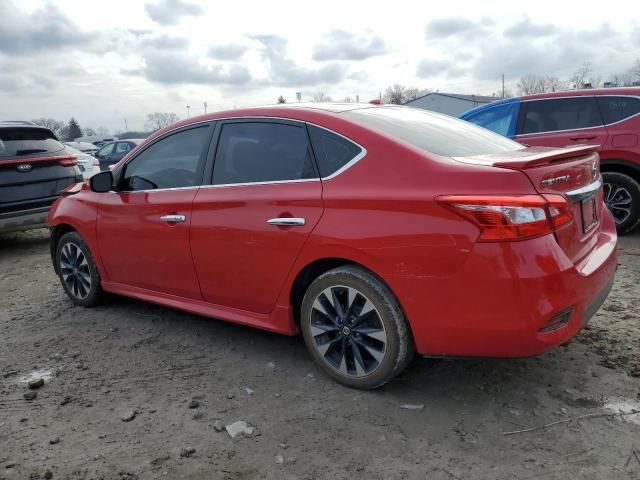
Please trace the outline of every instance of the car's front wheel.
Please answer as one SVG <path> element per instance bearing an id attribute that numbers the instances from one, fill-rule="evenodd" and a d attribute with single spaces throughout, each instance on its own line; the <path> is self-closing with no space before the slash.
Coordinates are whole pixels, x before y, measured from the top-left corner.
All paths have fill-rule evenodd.
<path id="1" fill-rule="evenodd" d="M 57 270 L 64 290 L 74 303 L 86 307 L 95 305 L 99 300 L 102 294 L 99 274 L 88 247 L 80 235 L 75 232 L 69 232 L 62 236 L 57 244 L 56 253 Z"/>
<path id="2" fill-rule="evenodd" d="M 383 282 L 366 270 L 355 266 L 338 267 L 325 273 L 311 283 L 303 299 L 301 311 L 301 327 L 306 345 L 313 359 L 333 378 L 341 383 L 354 388 L 371 389 L 383 385 L 402 371 L 409 363 L 415 351 L 411 332 L 399 303 Z"/>
<path id="3" fill-rule="evenodd" d="M 604 201 L 611 212 L 615 221 L 617 230 L 620 235 L 630 233 L 636 229 L 640 224 L 640 184 L 635 180 L 629 176 L 618 172 L 603 172 L 602 176 L 604 184 Z"/>

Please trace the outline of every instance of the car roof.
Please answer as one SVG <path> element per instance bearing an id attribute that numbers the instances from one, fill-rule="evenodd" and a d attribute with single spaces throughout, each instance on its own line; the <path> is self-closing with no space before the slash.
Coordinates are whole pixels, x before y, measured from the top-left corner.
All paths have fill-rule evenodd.
<path id="1" fill-rule="evenodd" d="M 523 100 L 546 98 L 563 97 L 582 96 L 622 95 L 629 95 L 640 96 L 640 87 L 611 87 L 609 88 L 587 89 L 569 90 L 536 94 L 529 95 L 518 97 Z"/>
<path id="2" fill-rule="evenodd" d="M 17 128 L 15 127 L 23 128 L 42 129 L 50 131 L 51 130 L 47 127 L 36 125 L 30 122 L 16 121 L 0 121 L 0 128 Z"/>

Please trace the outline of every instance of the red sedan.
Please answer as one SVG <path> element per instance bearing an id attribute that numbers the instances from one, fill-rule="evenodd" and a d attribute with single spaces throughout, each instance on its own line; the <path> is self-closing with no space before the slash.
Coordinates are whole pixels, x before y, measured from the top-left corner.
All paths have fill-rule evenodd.
<path id="1" fill-rule="evenodd" d="M 530 148 L 464 121 L 429 112 L 394 106 L 316 104 L 235 110 L 185 120 L 155 133 L 113 168 L 67 190 L 49 213 L 52 259 L 65 291 L 76 304 L 90 306 L 106 291 L 288 335 L 302 334 L 313 359 L 333 378 L 355 388 L 376 388 L 406 368 L 414 353 L 431 356 L 471 356 L 514 357 L 539 354 L 575 335 L 598 309 L 609 293 L 616 268 L 616 234 L 614 222 L 604 205 L 598 155 L 592 147 Z"/>

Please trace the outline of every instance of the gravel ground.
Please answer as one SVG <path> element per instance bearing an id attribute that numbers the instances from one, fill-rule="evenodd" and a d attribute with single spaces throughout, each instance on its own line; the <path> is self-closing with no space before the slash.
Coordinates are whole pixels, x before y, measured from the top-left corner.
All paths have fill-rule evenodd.
<path id="1" fill-rule="evenodd" d="M 417 359 L 404 375 L 378 391 L 363 392 L 347 389 L 326 378 L 311 362 L 300 338 L 289 338 L 207 319 L 124 298 L 111 297 L 103 306 L 91 310 L 73 306 L 64 294 L 50 265 L 46 231 L 42 230 L 0 237 L 0 479 L 153 479 L 157 478 L 214 479 L 494 479 L 640 479 L 640 414 L 613 417 L 609 414 L 640 407 L 640 234 L 622 239 L 619 274 L 608 302 L 575 341 L 539 357 L 519 360 L 445 360 Z M 232 439 L 223 427 L 237 421 L 246 421 L 253 433 Z M 44 386 L 30 391 L 28 381 L 44 377 Z M 507 435 L 503 433 L 552 424 L 534 431 Z M 25 400 L 24 393 L 36 392 L 36 399 Z"/>

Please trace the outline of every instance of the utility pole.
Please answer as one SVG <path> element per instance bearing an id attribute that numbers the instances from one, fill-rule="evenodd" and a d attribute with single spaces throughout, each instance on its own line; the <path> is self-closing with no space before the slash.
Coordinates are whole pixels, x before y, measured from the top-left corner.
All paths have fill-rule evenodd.
<path id="1" fill-rule="evenodd" d="M 502 73 L 502 97 L 500 98 L 504 99 L 505 97 L 505 90 L 504 77 L 504 73 Z"/>
<path id="2" fill-rule="evenodd" d="M 187 118 L 190 118 L 190 106 L 188 105 L 186 106 L 187 112 Z"/>
<path id="3" fill-rule="evenodd" d="M 126 117 L 124 118 L 125 128 L 125 132 L 128 132 L 128 128 L 127 121 Z"/>
<path id="4" fill-rule="evenodd" d="M 205 100 L 204 105 L 204 112 L 206 115 L 207 111 L 207 103 Z"/>

